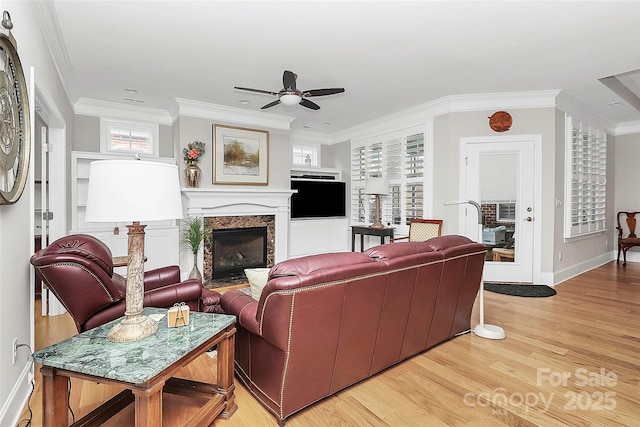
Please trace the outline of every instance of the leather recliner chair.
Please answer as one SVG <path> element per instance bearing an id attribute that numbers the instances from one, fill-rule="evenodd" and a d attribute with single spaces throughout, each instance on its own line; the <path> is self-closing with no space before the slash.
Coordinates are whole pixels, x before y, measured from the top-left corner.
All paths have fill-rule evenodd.
<path id="1" fill-rule="evenodd" d="M 33 255 L 30 260 L 43 284 L 53 293 L 73 318 L 78 331 L 82 332 L 101 325 L 124 315 L 125 311 L 126 279 L 113 271 L 113 261 L 111 251 L 104 243 L 92 236 L 84 234 L 76 234 L 60 238 Z M 204 288 L 199 280 L 191 279 L 180 282 L 180 271 L 178 266 L 169 266 L 145 272 L 143 306 L 167 308 L 183 301 L 193 311 L 218 312 L 220 296 L 217 292 Z"/>

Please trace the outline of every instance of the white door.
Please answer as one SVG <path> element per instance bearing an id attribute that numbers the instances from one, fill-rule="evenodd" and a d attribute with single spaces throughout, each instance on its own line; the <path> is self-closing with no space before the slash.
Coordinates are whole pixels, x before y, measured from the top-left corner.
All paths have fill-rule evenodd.
<path id="1" fill-rule="evenodd" d="M 465 199 L 475 201 L 482 207 L 483 215 L 482 237 L 480 234 L 477 210 L 468 204 L 465 217 L 465 234 L 469 237 L 486 244 L 489 250 L 484 272 L 484 280 L 494 282 L 533 282 L 534 234 L 534 225 L 536 210 L 534 205 L 535 145 L 533 140 L 510 140 L 504 139 L 500 142 L 488 142 L 492 139 L 469 140 L 464 146 L 466 150 L 465 185 Z"/>

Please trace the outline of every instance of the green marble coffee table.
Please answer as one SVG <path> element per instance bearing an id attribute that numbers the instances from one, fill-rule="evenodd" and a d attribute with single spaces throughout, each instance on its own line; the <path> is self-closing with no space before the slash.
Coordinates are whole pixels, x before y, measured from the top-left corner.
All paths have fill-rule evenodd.
<path id="1" fill-rule="evenodd" d="M 218 416 L 227 419 L 235 412 L 233 372 L 235 331 L 235 316 L 229 315 L 191 312 L 189 325 L 176 328 L 167 328 L 166 309 L 144 308 L 145 316 L 166 314 L 159 322 L 158 333 L 139 341 L 124 343 L 114 343 L 107 340 L 108 332 L 120 319 L 108 323 L 36 352 L 31 356 L 34 362 L 42 364 L 43 384 L 43 422 L 45 427 L 68 426 L 68 378 L 72 377 L 100 383 L 115 383 L 127 389 L 75 423 L 79 425 L 99 425 L 135 400 L 135 426 L 162 426 L 162 392 L 196 396 L 206 396 L 209 400 L 188 425 L 209 425 Z M 213 385 L 172 377 L 176 372 L 213 347 L 217 345 L 217 384 Z"/>

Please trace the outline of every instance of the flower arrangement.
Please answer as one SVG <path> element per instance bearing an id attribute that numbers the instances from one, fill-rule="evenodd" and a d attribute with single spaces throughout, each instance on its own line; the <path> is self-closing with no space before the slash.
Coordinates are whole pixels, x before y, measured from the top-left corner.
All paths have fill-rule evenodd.
<path id="1" fill-rule="evenodd" d="M 200 157 L 204 154 L 205 150 L 205 143 L 199 141 L 195 141 L 188 144 L 186 148 L 183 148 L 184 161 L 188 164 L 193 164 L 198 162 Z"/>

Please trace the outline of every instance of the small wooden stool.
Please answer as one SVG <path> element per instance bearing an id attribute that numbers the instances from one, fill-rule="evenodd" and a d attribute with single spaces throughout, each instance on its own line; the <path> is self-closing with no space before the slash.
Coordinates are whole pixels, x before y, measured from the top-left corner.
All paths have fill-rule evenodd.
<path id="1" fill-rule="evenodd" d="M 511 260 L 514 260 L 515 253 L 514 249 L 494 248 L 492 249 L 493 257 L 493 261 L 495 262 L 499 262 L 503 261 L 503 258 Z"/>

